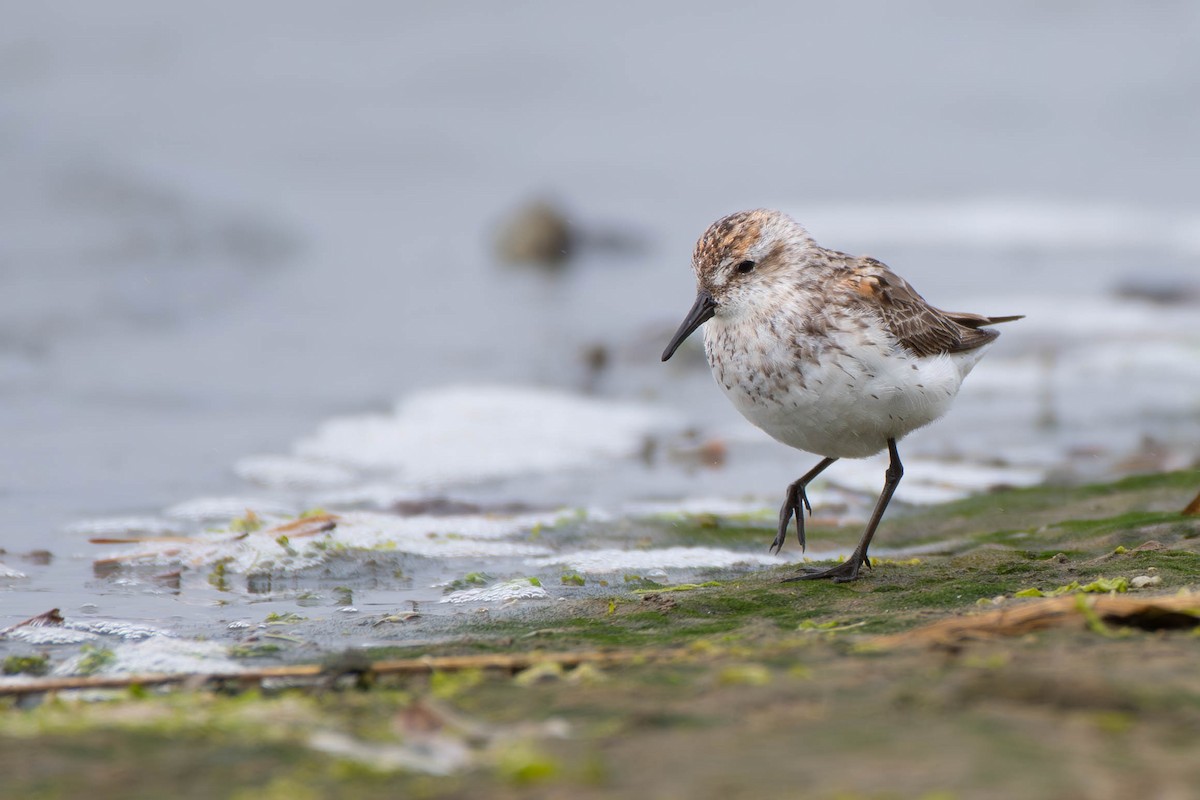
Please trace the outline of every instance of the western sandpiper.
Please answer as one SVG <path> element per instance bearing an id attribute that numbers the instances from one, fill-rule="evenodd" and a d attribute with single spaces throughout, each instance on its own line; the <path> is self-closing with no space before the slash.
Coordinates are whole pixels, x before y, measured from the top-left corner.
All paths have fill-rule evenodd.
<path id="1" fill-rule="evenodd" d="M 665 362 L 691 333 L 704 324 L 705 349 L 714 377 L 734 405 L 749 421 L 780 442 L 824 457 L 815 467 L 788 486 L 772 548 L 776 553 L 784 544 L 790 520 L 794 517 L 800 546 L 806 546 L 803 509 L 811 510 L 805 487 L 839 458 L 866 458 L 887 448 L 890 458 L 883 489 L 857 547 L 846 561 L 827 570 L 807 570 L 791 580 L 830 578 L 837 582 L 856 580 L 862 565 L 871 566 L 866 551 L 903 473 L 896 441 L 945 414 L 964 379 L 999 333 L 983 326 L 1019 319 L 942 311 L 930 305 L 905 281 L 876 259 L 852 256 L 820 247 L 800 224 L 779 211 L 759 209 L 731 214 L 712 224 L 696 244 L 692 262 L 697 281 L 697 299 L 661 356 Z"/>

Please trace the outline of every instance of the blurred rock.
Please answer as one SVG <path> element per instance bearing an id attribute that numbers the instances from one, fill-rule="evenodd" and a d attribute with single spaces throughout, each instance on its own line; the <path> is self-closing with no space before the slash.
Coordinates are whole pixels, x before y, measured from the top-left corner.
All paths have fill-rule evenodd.
<path id="1" fill-rule="evenodd" d="M 565 212 L 558 207 L 545 201 L 535 201 L 520 208 L 499 227 L 495 242 L 495 251 L 498 258 L 507 263 L 521 263 L 556 269 L 562 267 L 571 255 L 576 238 Z"/>
<path id="2" fill-rule="evenodd" d="M 1163 306 L 1182 305 L 1200 302 L 1200 285 L 1181 280 L 1176 280 L 1143 276 L 1130 276 L 1119 283 L 1113 291 L 1118 298 L 1143 301 Z"/>
<path id="3" fill-rule="evenodd" d="M 536 200 L 518 208 L 497 229 L 494 246 L 496 257 L 504 263 L 533 265 L 552 270 L 559 270 L 585 250 L 613 255 L 625 255 L 643 252 L 647 249 L 647 236 L 626 226 L 613 224 L 582 225 L 572 221 L 564 208 L 558 204 L 544 200 Z"/>

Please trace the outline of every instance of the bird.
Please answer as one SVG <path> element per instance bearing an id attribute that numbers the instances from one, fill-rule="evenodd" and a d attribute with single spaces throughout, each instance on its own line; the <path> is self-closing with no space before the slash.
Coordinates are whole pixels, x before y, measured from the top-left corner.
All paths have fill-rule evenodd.
<path id="1" fill-rule="evenodd" d="M 897 443 L 907 435 L 947 413 L 965 378 L 1000 333 L 989 326 L 1024 318 L 943 311 L 929 304 L 908 282 L 873 257 L 849 255 L 819 246 L 805 228 L 785 213 L 769 208 L 731 213 L 710 225 L 695 245 L 692 260 L 697 289 L 696 300 L 661 355 L 664 362 L 702 325 L 706 356 L 715 380 L 735 407 L 746 419 L 779 442 L 822 457 L 812 469 L 788 485 L 771 551 L 777 554 L 784 546 L 792 518 L 802 551 L 806 545 L 804 511 L 812 512 L 806 486 L 840 458 L 866 458 L 887 449 L 889 456 L 884 485 L 858 544 L 846 561 L 827 569 L 808 568 L 788 580 L 829 579 L 838 583 L 858 580 L 862 566 L 871 567 L 867 549 L 904 472 Z"/>

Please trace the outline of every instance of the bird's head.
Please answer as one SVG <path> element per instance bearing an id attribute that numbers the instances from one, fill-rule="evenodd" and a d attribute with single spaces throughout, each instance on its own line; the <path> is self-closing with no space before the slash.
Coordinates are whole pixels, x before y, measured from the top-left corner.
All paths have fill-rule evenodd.
<path id="1" fill-rule="evenodd" d="M 795 273 L 804 262 L 803 253 L 815 245 L 808 233 L 788 215 L 775 210 L 759 209 L 734 213 L 714 222 L 698 240 L 693 253 L 692 265 L 697 281 L 697 296 L 693 306 L 664 351 L 662 361 L 668 360 L 683 341 L 702 324 L 715 316 L 734 316 L 778 298 L 772 287 Z"/>

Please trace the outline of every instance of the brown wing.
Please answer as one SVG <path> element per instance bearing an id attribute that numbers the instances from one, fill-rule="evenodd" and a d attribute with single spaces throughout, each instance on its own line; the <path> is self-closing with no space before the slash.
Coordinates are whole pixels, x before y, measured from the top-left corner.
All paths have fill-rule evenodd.
<path id="1" fill-rule="evenodd" d="M 918 356 L 926 356 L 967 351 L 980 347 L 995 339 L 999 333 L 982 327 L 1020 317 L 991 318 L 977 314 L 945 312 L 930 305 L 902 278 L 894 274 L 882 263 L 870 258 L 857 259 L 849 275 L 842 278 L 853 290 L 866 310 L 879 316 L 887 328 L 903 346 Z"/>

